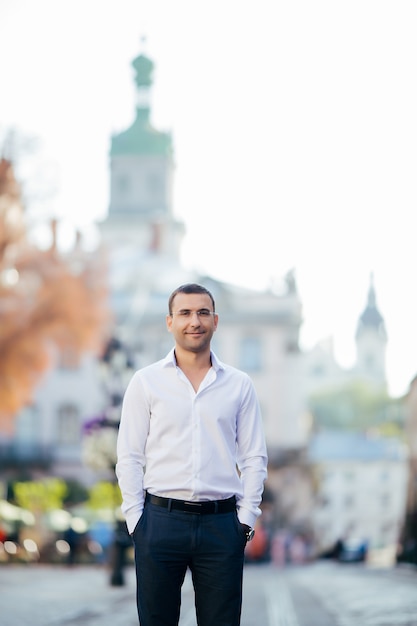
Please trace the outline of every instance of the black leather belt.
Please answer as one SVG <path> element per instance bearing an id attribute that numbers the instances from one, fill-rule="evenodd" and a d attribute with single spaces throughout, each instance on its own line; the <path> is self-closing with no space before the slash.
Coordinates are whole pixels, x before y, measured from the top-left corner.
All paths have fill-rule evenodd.
<path id="1" fill-rule="evenodd" d="M 176 500 L 178 499 L 165 498 L 147 493 L 146 496 L 145 501 L 155 505 L 163 507 L 169 510 L 176 510 L 196 514 L 203 514 L 226 513 L 236 511 L 236 500 L 235 496 L 222 500 L 199 502 Z"/>

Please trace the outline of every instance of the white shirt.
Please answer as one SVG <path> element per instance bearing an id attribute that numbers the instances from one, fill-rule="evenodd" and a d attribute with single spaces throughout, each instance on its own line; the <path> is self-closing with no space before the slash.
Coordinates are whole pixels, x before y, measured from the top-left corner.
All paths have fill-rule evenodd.
<path id="1" fill-rule="evenodd" d="M 190 501 L 203 501 L 223 499 L 236 495 L 239 521 L 252 527 L 261 512 L 259 508 L 267 472 L 267 454 L 259 405 L 252 381 L 246 373 L 220 362 L 212 351 L 211 356 L 212 367 L 208 371 L 197 392 L 177 364 L 173 348 L 166 358 L 136 372 L 129 384 L 124 397 L 117 447 L 118 457 L 116 471 L 123 499 L 122 510 L 125 516 L 129 532 L 132 533 L 143 511 L 145 491 L 159 496 Z"/>

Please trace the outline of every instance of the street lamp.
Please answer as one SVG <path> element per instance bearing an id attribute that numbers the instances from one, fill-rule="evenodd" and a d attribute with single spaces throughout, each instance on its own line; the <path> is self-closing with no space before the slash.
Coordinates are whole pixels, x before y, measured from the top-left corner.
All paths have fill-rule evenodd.
<path id="1" fill-rule="evenodd" d="M 83 457 L 85 463 L 96 470 L 110 470 L 113 474 L 113 481 L 117 480 L 114 473 L 117 457 L 116 444 L 120 418 L 121 408 L 124 392 L 133 372 L 133 363 L 126 348 L 118 338 L 112 337 L 108 342 L 100 362 L 101 381 L 105 396 L 105 407 L 102 414 L 87 421 L 84 426 Z M 123 571 L 126 560 L 126 551 L 132 544 L 124 518 L 118 513 L 116 508 L 114 535 L 111 556 L 111 572 L 110 585 L 115 586 L 124 586 L 124 576 Z"/>

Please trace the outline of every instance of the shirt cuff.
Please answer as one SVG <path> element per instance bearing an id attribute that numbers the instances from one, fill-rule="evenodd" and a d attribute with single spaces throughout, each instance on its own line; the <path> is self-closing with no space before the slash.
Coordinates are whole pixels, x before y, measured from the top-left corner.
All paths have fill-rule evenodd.
<path id="1" fill-rule="evenodd" d="M 254 514 L 248 510 L 243 508 L 239 508 L 237 512 L 238 519 L 240 523 L 245 524 L 251 527 L 252 528 L 254 527 L 257 519 L 257 515 Z"/>
<path id="2" fill-rule="evenodd" d="M 128 531 L 131 536 L 141 516 L 143 511 L 140 511 L 139 513 L 135 510 L 128 514 L 125 514 L 126 523 L 128 530 Z"/>

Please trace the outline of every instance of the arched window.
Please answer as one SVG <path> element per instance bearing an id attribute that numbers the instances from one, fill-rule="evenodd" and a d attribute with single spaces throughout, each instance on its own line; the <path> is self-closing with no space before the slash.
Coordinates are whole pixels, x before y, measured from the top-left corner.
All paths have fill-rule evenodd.
<path id="1" fill-rule="evenodd" d="M 262 345 L 259 337 L 249 337 L 251 336 L 242 338 L 240 345 L 239 364 L 240 369 L 247 372 L 256 372 L 262 370 Z"/>
<path id="2" fill-rule="evenodd" d="M 77 406 L 68 403 L 60 406 L 58 410 L 58 443 L 65 445 L 78 444 L 80 441 L 80 429 L 79 410 Z"/>

